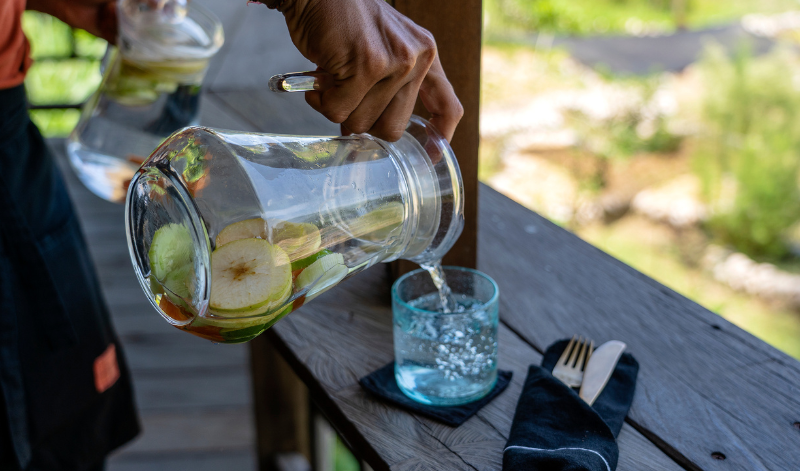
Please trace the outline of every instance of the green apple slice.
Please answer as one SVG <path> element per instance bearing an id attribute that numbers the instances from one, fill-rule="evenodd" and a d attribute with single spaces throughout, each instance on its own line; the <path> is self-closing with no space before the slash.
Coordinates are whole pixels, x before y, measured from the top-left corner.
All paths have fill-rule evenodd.
<path id="1" fill-rule="evenodd" d="M 260 323 L 244 327 L 240 327 L 241 323 L 229 323 L 225 325 L 219 325 L 222 327 L 220 334 L 225 340 L 226 343 L 240 343 L 251 340 L 262 333 L 273 325 L 279 320 L 292 311 L 292 306 L 286 306 L 285 308 L 271 316 L 259 319 Z"/>
<path id="2" fill-rule="evenodd" d="M 234 241 L 249 238 L 258 238 L 268 240 L 268 222 L 260 218 L 255 218 L 237 222 L 229 225 L 222 229 L 216 238 L 216 246 L 218 249 L 224 245 Z"/>
<path id="3" fill-rule="evenodd" d="M 291 267 L 292 271 L 302 270 L 306 268 L 318 260 L 328 255 L 334 254 L 330 250 L 326 249 L 322 250 L 309 256 L 292 262 Z"/>
<path id="4" fill-rule="evenodd" d="M 190 300 L 194 294 L 195 278 L 194 264 L 190 262 L 168 273 L 164 279 L 162 285 L 167 291 L 170 300 L 177 304 L 182 303 L 182 300 Z"/>
<path id="5" fill-rule="evenodd" d="M 253 317 L 220 317 L 212 312 L 210 316 L 196 318 L 192 325 L 199 326 L 203 326 L 207 325 L 221 328 L 220 333 L 224 335 L 227 332 L 233 332 L 248 329 L 252 332 L 257 327 L 262 327 L 265 329 L 271 326 L 281 318 L 293 310 L 292 304 L 289 304 L 284 306 L 280 306 L 271 312 L 266 311 L 261 315 L 256 315 Z"/>
<path id="6" fill-rule="evenodd" d="M 402 203 L 396 202 L 391 202 L 358 218 L 351 223 L 350 228 L 353 235 L 359 238 L 374 242 L 380 242 L 384 241 L 392 235 L 399 232 L 404 220 L 404 207 Z"/>
<path id="7" fill-rule="evenodd" d="M 292 261 L 305 258 L 313 254 L 318 251 L 321 245 L 321 237 L 319 229 L 313 224 L 305 223 L 279 222 L 273 226 L 273 241 L 284 250 Z"/>
<path id="8" fill-rule="evenodd" d="M 305 301 L 308 302 L 339 283 L 349 272 L 348 268 L 345 264 L 343 254 L 333 253 L 317 260 L 302 271 L 298 276 L 295 282 L 296 288 L 300 291 L 310 286 L 311 287 L 305 296 Z"/>
<path id="9" fill-rule="evenodd" d="M 272 234 L 271 241 L 285 251 L 290 260 L 298 260 L 309 256 L 318 251 L 321 244 L 321 238 L 319 230 L 314 224 L 306 223 L 296 223 L 284 221 L 277 221 L 269 223 L 260 217 L 241 221 L 228 225 L 217 235 L 216 244 L 218 248 L 233 241 L 249 238 L 258 238 L 266 240 L 271 240 L 268 236 L 271 230 Z"/>
<path id="10" fill-rule="evenodd" d="M 227 243 L 216 249 L 211 256 L 212 283 L 209 308 L 218 314 L 234 317 L 242 317 L 267 312 L 280 306 L 291 295 L 292 282 L 290 262 L 286 254 L 281 248 L 262 239 L 246 238 Z"/>
<path id="11" fill-rule="evenodd" d="M 192 238 L 187 227 L 182 224 L 170 223 L 158 229 L 155 233 L 152 240 L 148 254 L 151 272 L 158 280 L 163 281 L 168 274 L 176 269 L 192 262 L 194 249 L 193 245 Z"/>

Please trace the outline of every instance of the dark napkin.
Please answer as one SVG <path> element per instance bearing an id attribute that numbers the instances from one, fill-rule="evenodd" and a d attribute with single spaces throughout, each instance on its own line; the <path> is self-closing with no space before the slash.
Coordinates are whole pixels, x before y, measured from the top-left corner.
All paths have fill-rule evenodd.
<path id="1" fill-rule="evenodd" d="M 395 363 L 391 362 L 385 366 L 360 379 L 359 382 L 364 389 L 388 401 L 405 409 L 436 420 L 450 426 L 459 426 L 502 392 L 509 385 L 512 375 L 511 371 L 498 370 L 497 380 L 493 389 L 485 397 L 470 403 L 458 406 L 436 406 L 421 404 L 409 398 L 401 391 L 396 382 L 394 372 Z"/>
<path id="2" fill-rule="evenodd" d="M 639 363 L 628 353 L 624 353 L 604 390 L 591 407 L 581 400 L 576 391 L 563 384 L 550 373 L 567 344 L 569 340 L 561 340 L 550 346 L 543 357 L 542 367 L 531 366 L 517 406 L 509 438 L 504 451 L 503 470 L 588 471 L 611 471 L 617 469 L 618 449 L 616 440 L 633 399 Z"/>

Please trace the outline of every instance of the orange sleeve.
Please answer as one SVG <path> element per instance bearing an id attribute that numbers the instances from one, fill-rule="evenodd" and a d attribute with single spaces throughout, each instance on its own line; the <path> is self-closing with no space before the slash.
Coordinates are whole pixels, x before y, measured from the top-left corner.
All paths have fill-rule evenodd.
<path id="1" fill-rule="evenodd" d="M 30 47 L 22 29 L 22 13 L 24 12 L 26 0 L 0 0 L 0 89 L 11 88 L 20 84 L 24 81 L 25 75 L 31 63 L 29 51 Z"/>

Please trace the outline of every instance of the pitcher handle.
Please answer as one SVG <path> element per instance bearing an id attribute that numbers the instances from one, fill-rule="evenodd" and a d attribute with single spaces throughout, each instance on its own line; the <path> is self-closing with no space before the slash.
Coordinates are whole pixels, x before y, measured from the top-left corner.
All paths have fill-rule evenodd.
<path id="1" fill-rule="evenodd" d="M 289 92 L 296 92 L 319 91 L 329 88 L 333 85 L 333 76 L 324 71 L 307 71 L 303 72 L 298 72 L 274 75 L 270 78 L 268 83 L 271 91 L 280 93 Z"/>

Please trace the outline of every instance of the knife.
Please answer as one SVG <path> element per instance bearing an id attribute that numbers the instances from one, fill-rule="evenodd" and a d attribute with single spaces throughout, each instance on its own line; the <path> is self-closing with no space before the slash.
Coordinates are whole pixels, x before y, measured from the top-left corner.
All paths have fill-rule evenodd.
<path id="1" fill-rule="evenodd" d="M 603 344 L 596 349 L 591 356 L 585 369 L 584 375 L 580 390 L 579 395 L 587 404 L 591 406 L 600 394 L 612 375 L 619 359 L 626 347 L 625 343 L 616 340 L 612 340 Z"/>

